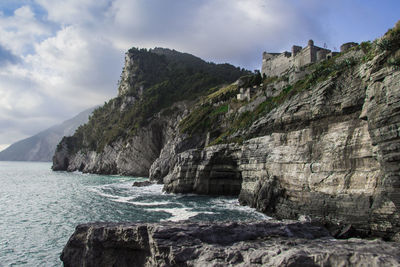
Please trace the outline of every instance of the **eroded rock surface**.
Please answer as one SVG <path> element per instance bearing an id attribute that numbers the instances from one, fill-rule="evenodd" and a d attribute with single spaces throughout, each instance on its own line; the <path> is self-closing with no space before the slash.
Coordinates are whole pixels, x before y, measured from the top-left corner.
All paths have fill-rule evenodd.
<path id="1" fill-rule="evenodd" d="M 164 115 L 160 113 L 146 126 L 141 128 L 137 133 L 128 139 L 120 138 L 110 144 L 106 145 L 102 151 L 93 151 L 81 150 L 75 151 L 78 142 L 76 137 L 67 137 L 62 140 L 53 158 L 52 170 L 81 171 L 87 173 L 114 174 L 149 177 L 149 172 L 154 163 L 165 157 L 173 163 L 172 159 L 173 153 L 162 148 L 170 146 L 168 146 L 177 134 L 178 123 L 186 113 L 188 103 L 182 102 L 178 102 L 171 108 L 175 111 L 170 114 Z M 194 141 L 189 141 L 189 145 L 192 146 Z M 168 168 L 161 174 L 168 173 Z M 162 153 L 165 151 L 168 155 Z"/>
<path id="2" fill-rule="evenodd" d="M 400 231 L 400 78 L 400 72 L 394 68 L 382 67 L 382 58 L 378 55 L 372 63 L 363 64 L 319 83 L 310 90 L 301 92 L 261 118 L 241 134 L 255 136 L 240 145 L 221 145 L 185 151 L 177 155 L 178 160 L 164 180 L 166 191 L 178 193 L 196 192 L 210 194 L 215 193 L 202 189 L 211 183 L 225 189 L 235 183 L 231 182 L 242 180 L 239 197 L 241 204 L 248 205 L 276 218 L 295 219 L 303 215 L 307 215 L 333 228 L 337 226 L 341 229 L 350 225 L 354 228 L 358 236 L 379 236 L 394 240 Z M 220 175 L 215 175 L 216 180 L 212 180 L 213 168 L 220 170 Z"/>
<path id="3" fill-rule="evenodd" d="M 196 149 L 188 150 L 178 155 L 174 168 L 164 179 L 164 191 L 176 193 L 194 193 L 212 195 L 238 195 L 241 189 L 242 179 L 241 173 L 238 166 L 239 146 L 233 145 L 221 145 L 202 149 Z"/>
<path id="4" fill-rule="evenodd" d="M 157 224 L 111 223 L 97 223 L 78 225 L 63 251 L 61 256 L 64 266 L 172 266 L 396 266 L 400 265 L 400 244 L 373 240 L 352 239 L 348 240 L 334 240 L 324 228 L 307 223 L 291 222 L 264 221 L 261 222 L 206 224 L 185 222 L 179 223 L 166 222 Z"/>

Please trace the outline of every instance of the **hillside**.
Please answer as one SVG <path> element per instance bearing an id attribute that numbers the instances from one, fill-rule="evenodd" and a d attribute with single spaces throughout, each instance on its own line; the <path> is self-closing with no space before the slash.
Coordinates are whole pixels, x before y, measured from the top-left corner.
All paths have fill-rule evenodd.
<path id="1" fill-rule="evenodd" d="M 93 118 L 72 137 L 63 139 L 57 149 L 53 163 L 53 170 L 62 170 L 149 176 L 152 181 L 164 184 L 164 191 L 175 193 L 189 193 L 238 196 L 240 202 L 279 219 L 297 219 L 304 216 L 325 225 L 336 236 L 378 236 L 392 240 L 400 240 L 400 156 L 400 105 L 400 23 L 374 42 L 364 42 L 340 53 L 300 67 L 285 69 L 282 75 L 262 77 L 258 74 L 242 73 L 236 68 L 237 77 L 222 71 L 218 77 L 227 75 L 224 81 L 208 78 L 214 73 L 202 68 L 194 70 L 170 60 L 168 53 L 135 50 L 128 52 L 119 88 L 119 96 L 94 113 Z"/>
<path id="2" fill-rule="evenodd" d="M 73 146 L 72 150 L 83 156 L 98 157 L 95 161 L 79 163 L 79 170 L 100 173 L 120 173 L 147 176 L 150 165 L 159 155 L 160 151 L 167 139 L 165 135 L 168 130 L 168 124 L 177 122 L 168 118 L 184 111 L 181 107 L 194 103 L 199 96 L 206 94 L 212 88 L 232 83 L 241 76 L 250 73 L 228 64 L 220 64 L 208 63 L 192 55 L 158 47 L 150 50 L 131 48 L 126 55 L 125 63 L 118 90 L 118 96 L 110 100 L 102 107 L 95 110 L 89 122 L 78 129 L 74 136 L 64 141 Z M 55 165 L 53 169 L 62 169 Z M 161 115 L 157 113 L 162 110 Z M 155 119 L 158 115 L 159 119 Z"/>
<path id="3" fill-rule="evenodd" d="M 93 112 L 94 108 L 91 108 L 80 113 L 74 117 L 58 125 L 56 125 L 37 134 L 28 138 L 21 140 L 11 145 L 6 149 L 0 152 L 0 161 L 39 161 L 48 162 L 52 161 L 53 156 L 57 145 L 61 140 L 63 136 L 71 136 L 79 126 L 87 122 L 90 114 Z"/>

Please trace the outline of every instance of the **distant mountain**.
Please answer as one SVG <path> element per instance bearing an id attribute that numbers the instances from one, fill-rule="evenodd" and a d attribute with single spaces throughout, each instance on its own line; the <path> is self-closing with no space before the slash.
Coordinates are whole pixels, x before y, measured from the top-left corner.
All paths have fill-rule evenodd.
<path id="1" fill-rule="evenodd" d="M 28 138 L 19 141 L 13 144 L 6 149 L 0 152 L 0 161 L 34 161 L 51 162 L 57 145 L 59 143 L 63 136 L 71 136 L 80 125 L 84 124 L 88 121 L 89 115 L 93 112 L 95 108 L 90 108 L 80 113 L 76 116 L 58 125 L 56 125 Z"/>

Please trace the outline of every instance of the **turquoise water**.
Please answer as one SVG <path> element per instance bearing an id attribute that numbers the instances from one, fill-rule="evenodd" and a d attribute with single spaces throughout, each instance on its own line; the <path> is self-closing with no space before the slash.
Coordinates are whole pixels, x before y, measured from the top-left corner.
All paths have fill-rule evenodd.
<path id="1" fill-rule="evenodd" d="M 62 266 L 59 256 L 69 237 L 77 224 L 96 221 L 114 221 L 157 222 L 165 220 L 176 221 L 182 220 L 201 221 L 242 220 L 266 219 L 267 217 L 249 208 L 240 206 L 235 198 L 224 197 L 212 198 L 203 196 L 164 194 L 160 185 L 153 185 L 148 187 L 136 188 L 131 186 L 134 181 L 145 180 L 141 178 L 114 176 L 103 176 L 77 173 L 51 172 L 49 163 L 11 162 L 0 162 L 0 266 Z"/>

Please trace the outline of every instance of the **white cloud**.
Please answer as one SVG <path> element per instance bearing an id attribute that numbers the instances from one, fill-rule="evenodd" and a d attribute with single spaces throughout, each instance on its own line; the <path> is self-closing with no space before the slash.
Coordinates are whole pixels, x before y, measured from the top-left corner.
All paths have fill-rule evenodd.
<path id="1" fill-rule="evenodd" d="M 48 19 L 59 24 L 63 25 L 89 24 L 98 21 L 99 16 L 101 17 L 103 12 L 110 5 L 110 0 L 44 0 L 36 0 L 35 2 L 43 7 L 47 11 L 48 15 Z"/>
<path id="2" fill-rule="evenodd" d="M 122 67 L 122 54 L 112 46 L 112 44 L 106 40 L 88 35 L 86 31 L 74 26 L 69 26 L 60 30 L 55 36 L 40 43 L 35 46 L 36 54 L 27 56 L 26 61 L 31 68 L 31 74 L 36 83 L 41 85 L 40 90 L 46 95 L 63 100 L 66 104 L 78 106 L 84 108 L 98 104 L 98 103 L 115 96 L 117 79 Z"/>
<path id="3" fill-rule="evenodd" d="M 299 13 L 294 6 L 290 5 L 283 1 L 261 0 L 241 0 L 233 1 L 227 0 L 179 1 L 172 0 L 156 1 L 145 1 L 115 0 L 107 11 L 105 17 L 99 23 L 102 27 L 102 34 L 106 33 L 110 41 L 120 50 L 126 50 L 133 46 L 145 47 L 149 48 L 157 46 L 171 47 L 183 51 L 195 54 L 205 59 L 220 62 L 228 62 L 254 67 L 260 64 L 260 56 L 264 49 L 280 50 L 284 47 L 290 47 L 295 41 L 309 36 L 310 29 L 320 33 L 314 19 Z"/>
<path id="4" fill-rule="evenodd" d="M 39 39 L 49 35 L 50 33 L 50 27 L 39 21 L 35 17 L 35 15 L 29 6 L 22 6 L 14 11 L 13 16 L 5 16 L 4 14 L 0 14 L 0 44 L 10 50 L 15 54 L 20 55 L 32 52 L 32 47 Z"/>
<path id="5" fill-rule="evenodd" d="M 82 110 L 105 101 L 116 95 L 116 84 L 122 67 L 123 53 L 115 49 L 108 41 L 101 37 L 91 35 L 89 30 L 83 27 L 73 25 L 62 27 L 50 37 L 41 39 L 44 31 L 26 30 L 19 24 L 22 20 L 31 21 L 36 25 L 40 25 L 29 7 L 23 7 L 16 10 L 12 16 L 0 18 L 13 27 L 3 27 L 0 23 L 0 32 L 10 33 L 1 36 L 2 40 L 10 47 L 21 38 L 20 46 L 14 47 L 13 51 L 21 56 L 20 61 L 6 67 L 0 68 L 0 132 L 0 143 L 5 144 L 16 141 L 20 138 L 24 138 L 74 115 Z M 25 53 L 27 44 L 31 45 L 29 53 Z M 5 52 L 1 54 L 7 59 L 7 51 L 3 49 Z"/>

